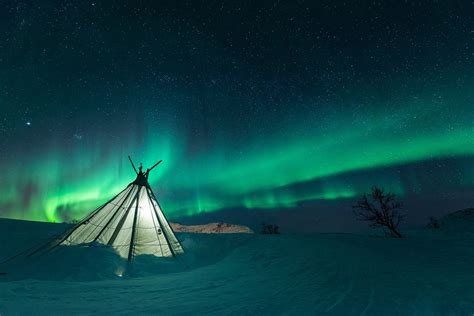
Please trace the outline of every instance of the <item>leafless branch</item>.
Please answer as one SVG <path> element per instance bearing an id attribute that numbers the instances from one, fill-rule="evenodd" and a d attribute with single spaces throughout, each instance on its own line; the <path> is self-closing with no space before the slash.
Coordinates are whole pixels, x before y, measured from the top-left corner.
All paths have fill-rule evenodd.
<path id="1" fill-rule="evenodd" d="M 397 229 L 400 223 L 404 220 L 404 216 L 399 212 L 402 207 L 402 203 L 397 200 L 396 195 L 390 192 L 385 193 L 383 189 L 374 186 L 369 194 L 364 194 L 358 202 L 352 207 L 357 220 L 369 222 L 369 226 L 373 228 L 381 227 L 383 228 L 387 228 L 393 237 L 401 238 L 402 236 Z"/>

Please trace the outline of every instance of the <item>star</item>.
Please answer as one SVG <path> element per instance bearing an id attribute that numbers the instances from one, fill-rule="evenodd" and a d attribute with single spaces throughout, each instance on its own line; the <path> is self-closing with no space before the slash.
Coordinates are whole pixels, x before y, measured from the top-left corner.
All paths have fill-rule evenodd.
<path id="1" fill-rule="evenodd" d="M 25 124 L 28 126 L 31 126 L 31 122 L 29 121 L 28 120 Z"/>

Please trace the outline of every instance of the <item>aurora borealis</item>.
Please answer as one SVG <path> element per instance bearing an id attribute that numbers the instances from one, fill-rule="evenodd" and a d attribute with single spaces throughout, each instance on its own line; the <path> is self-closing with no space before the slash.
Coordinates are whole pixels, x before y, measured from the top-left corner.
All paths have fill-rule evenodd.
<path id="1" fill-rule="evenodd" d="M 155 1 L 73 2 L 40 1 L 34 5 L 25 0 L 3 3 L 0 17 L 0 216 L 35 220 L 60 221 L 82 217 L 134 179 L 127 155 L 148 167 L 161 158 L 164 162 L 151 173 L 151 183 L 165 211 L 172 217 L 242 208 L 254 210 L 281 208 L 297 211 L 300 204 L 306 201 L 352 199 L 377 183 L 406 197 L 422 194 L 474 196 L 474 98 L 473 27 L 469 1 L 452 3 L 409 3 L 365 2 L 357 4 L 335 1 L 264 1 L 258 4 L 252 2 L 192 1 L 179 3 Z"/>

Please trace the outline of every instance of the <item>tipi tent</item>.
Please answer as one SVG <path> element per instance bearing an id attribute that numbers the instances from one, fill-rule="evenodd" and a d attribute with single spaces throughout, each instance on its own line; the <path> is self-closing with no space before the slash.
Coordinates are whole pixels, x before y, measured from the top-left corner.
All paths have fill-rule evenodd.
<path id="1" fill-rule="evenodd" d="M 183 253 L 183 249 L 168 222 L 148 182 L 149 172 L 161 162 L 161 160 L 143 173 L 141 165 L 138 172 L 129 156 L 132 166 L 138 177 L 116 196 L 94 211 L 85 218 L 71 230 L 62 237 L 56 245 L 73 245 L 93 243 L 99 243 L 109 245 L 115 249 L 121 256 L 131 261 L 136 255 L 147 254 L 162 257 L 171 257 Z"/>

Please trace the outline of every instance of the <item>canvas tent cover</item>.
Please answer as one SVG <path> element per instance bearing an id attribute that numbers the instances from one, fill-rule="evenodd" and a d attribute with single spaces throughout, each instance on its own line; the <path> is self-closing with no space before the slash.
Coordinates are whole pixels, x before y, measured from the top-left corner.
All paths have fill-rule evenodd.
<path id="1" fill-rule="evenodd" d="M 144 173 L 140 167 L 136 180 L 130 184 L 121 192 L 111 200 L 93 212 L 83 220 L 62 238 L 60 245 L 72 245 L 96 243 L 111 245 L 122 257 L 132 260 L 134 256 L 145 254 L 163 257 L 171 257 L 183 253 L 183 249 L 168 222 L 148 182 L 148 174 L 151 169 Z"/>

